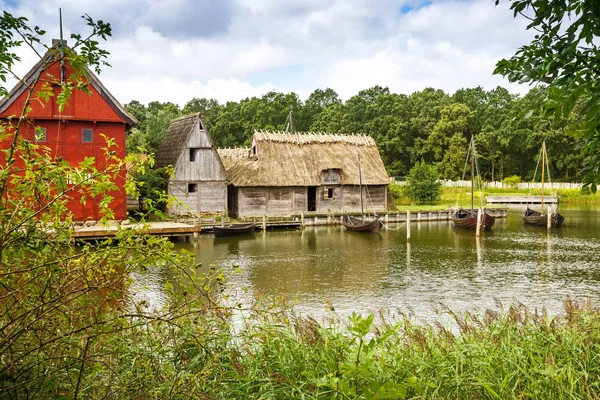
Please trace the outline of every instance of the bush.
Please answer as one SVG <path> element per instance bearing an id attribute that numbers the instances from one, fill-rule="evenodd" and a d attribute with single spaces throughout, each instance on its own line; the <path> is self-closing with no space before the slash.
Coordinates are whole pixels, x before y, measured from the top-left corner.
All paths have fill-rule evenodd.
<path id="1" fill-rule="evenodd" d="M 397 201 L 399 200 L 402 195 L 403 190 L 403 186 L 400 185 L 396 183 L 392 183 L 389 185 L 389 189 L 392 194 L 393 198 Z"/>
<path id="2" fill-rule="evenodd" d="M 505 178 L 502 181 L 503 184 L 508 186 L 512 188 L 516 188 L 519 182 L 520 183 L 521 182 L 521 178 L 520 177 L 516 175 L 512 175 Z"/>
<path id="3" fill-rule="evenodd" d="M 438 181 L 438 174 L 434 167 L 426 164 L 423 161 L 417 164 L 411 169 L 407 179 L 407 185 L 405 188 L 405 194 L 417 203 L 431 202 L 435 201 L 439 198 L 441 185 Z"/>

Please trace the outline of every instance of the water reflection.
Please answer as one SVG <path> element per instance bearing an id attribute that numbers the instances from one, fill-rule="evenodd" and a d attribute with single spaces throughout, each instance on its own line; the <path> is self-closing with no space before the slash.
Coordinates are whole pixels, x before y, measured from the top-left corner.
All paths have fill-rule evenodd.
<path id="1" fill-rule="evenodd" d="M 595 231 L 600 221 L 600 214 L 592 210 L 562 208 L 566 219 L 563 229 L 548 230 L 524 225 L 519 216 L 520 210 L 510 211 L 507 219 L 498 220 L 492 232 L 485 232 L 478 240 L 473 232 L 454 228 L 450 221 L 412 223 L 411 240 L 406 242 L 406 225 L 375 235 L 349 232 L 337 227 L 318 227 L 301 231 L 258 232 L 250 236 L 215 239 L 211 236 L 202 236 L 195 247 L 189 244 L 177 244 L 193 252 L 207 270 L 211 264 L 224 268 L 240 266 L 240 272 L 227 283 L 227 291 L 238 296 L 282 295 L 297 299 L 299 311 L 317 314 L 325 313 L 329 302 L 340 312 L 371 312 L 381 309 L 413 309 L 420 318 L 432 317 L 432 302 L 442 302 L 459 311 L 494 307 L 496 298 L 506 305 L 516 300 L 532 307 L 546 306 L 550 312 L 560 312 L 565 297 L 600 300 L 597 288 L 600 283 L 600 244 Z"/>

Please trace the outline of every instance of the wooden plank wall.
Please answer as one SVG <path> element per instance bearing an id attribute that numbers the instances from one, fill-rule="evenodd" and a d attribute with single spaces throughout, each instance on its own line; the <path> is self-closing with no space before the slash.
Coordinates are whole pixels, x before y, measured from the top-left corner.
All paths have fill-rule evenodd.
<path id="1" fill-rule="evenodd" d="M 173 215 L 187 215 L 196 212 L 197 206 L 196 202 L 197 200 L 197 196 L 191 196 L 187 192 L 187 188 L 188 182 L 176 182 L 170 181 L 168 187 L 168 194 L 178 199 L 182 204 L 180 205 L 176 204 L 170 205 L 169 213 Z"/>
<path id="2" fill-rule="evenodd" d="M 211 144 L 207 132 L 196 124 L 186 147 L 180 156 L 175 168 L 174 181 L 221 181 L 225 182 L 226 178 L 224 169 L 220 161 L 218 154 Z M 194 148 L 198 149 L 196 153 L 196 161 L 190 163 L 190 148 Z"/>
<path id="3" fill-rule="evenodd" d="M 227 200 L 227 186 L 226 182 L 198 182 L 198 188 L 199 208 L 198 212 L 202 213 L 207 212 L 224 212 L 227 207 L 226 198 Z"/>
<path id="4" fill-rule="evenodd" d="M 227 186 L 225 182 L 195 182 L 197 185 L 197 191 L 193 193 L 187 193 L 189 182 L 170 182 L 168 193 L 178 199 L 183 204 L 171 206 L 170 213 L 176 215 L 198 215 L 201 213 L 216 213 L 225 212 L 227 205 L 226 201 L 227 191 Z"/>
<path id="5" fill-rule="evenodd" d="M 238 216 L 260 216 L 265 215 L 274 216 L 296 214 L 307 211 L 307 187 L 244 187 L 238 189 Z M 361 210 L 360 203 L 360 190 L 358 186 L 334 186 L 334 199 L 325 199 L 325 188 L 332 186 L 317 187 L 317 212 L 345 212 L 356 212 Z M 365 204 L 364 208 L 365 212 L 374 211 L 384 211 L 386 207 L 386 186 L 372 186 L 363 188 Z"/>
<path id="6" fill-rule="evenodd" d="M 238 212 L 239 216 L 258 216 L 266 214 L 267 194 L 268 188 L 262 187 L 244 187 L 238 189 Z"/>
<path id="7" fill-rule="evenodd" d="M 304 211 L 306 211 L 308 206 L 307 201 L 307 187 L 293 187 L 293 193 L 294 211 L 297 213 Z"/>

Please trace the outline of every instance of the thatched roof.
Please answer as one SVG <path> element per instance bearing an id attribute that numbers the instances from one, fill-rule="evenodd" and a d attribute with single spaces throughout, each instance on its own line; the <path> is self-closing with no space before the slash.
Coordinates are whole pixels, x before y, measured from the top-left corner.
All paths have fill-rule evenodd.
<path id="1" fill-rule="evenodd" d="M 181 154 L 186 148 L 190 136 L 193 132 L 194 126 L 201 121 L 200 113 L 195 113 L 172 120 L 169 127 L 156 155 L 155 161 L 157 169 L 170 165 L 175 166 Z M 203 124 L 200 125 L 202 128 Z"/>
<path id="2" fill-rule="evenodd" d="M 36 79 L 42 72 L 45 67 L 53 63 L 53 60 L 58 61 L 56 49 L 62 45 L 66 48 L 70 48 L 64 43 L 59 41 L 53 45 L 25 76 L 22 81 L 18 82 L 4 99 L 0 99 L 0 114 L 4 113 L 8 108 Z M 122 118 L 129 127 L 135 126 L 138 122 L 106 88 L 99 79 L 90 69 L 86 67 L 85 74 L 92 86 L 115 112 L 118 116 Z"/>
<path id="3" fill-rule="evenodd" d="M 255 155 L 253 148 L 237 149 L 219 149 L 219 154 L 226 170 L 229 183 L 239 187 L 256 186 L 321 186 L 321 174 L 323 170 L 340 169 L 341 183 L 345 185 L 356 185 L 360 184 L 359 167 L 359 158 L 362 175 L 362 183 L 368 185 L 384 185 L 389 183 L 389 179 L 375 142 L 370 136 L 356 134 L 350 135 L 324 133 L 294 133 L 254 131 L 253 145 L 256 149 Z"/>

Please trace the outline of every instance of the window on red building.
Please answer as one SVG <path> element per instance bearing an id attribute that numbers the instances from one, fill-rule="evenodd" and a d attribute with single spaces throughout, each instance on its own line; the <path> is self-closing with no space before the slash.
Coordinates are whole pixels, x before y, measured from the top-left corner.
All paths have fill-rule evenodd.
<path id="1" fill-rule="evenodd" d="M 87 143 L 92 143 L 93 141 L 93 130 L 91 129 L 82 129 L 82 142 Z"/>

